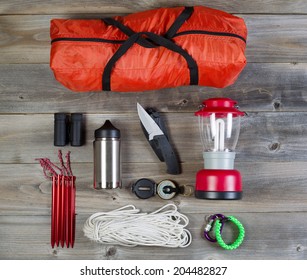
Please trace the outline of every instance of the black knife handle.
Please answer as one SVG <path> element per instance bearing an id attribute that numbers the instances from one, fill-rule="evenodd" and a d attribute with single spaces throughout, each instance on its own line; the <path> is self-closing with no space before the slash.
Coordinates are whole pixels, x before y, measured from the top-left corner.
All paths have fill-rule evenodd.
<path id="1" fill-rule="evenodd" d="M 157 150 L 161 151 L 162 154 L 164 159 L 167 166 L 167 173 L 172 174 L 179 174 L 181 173 L 180 166 L 178 159 L 173 149 L 165 135 L 157 135 L 159 136 L 154 136 L 153 140 L 151 140 L 155 146 Z"/>

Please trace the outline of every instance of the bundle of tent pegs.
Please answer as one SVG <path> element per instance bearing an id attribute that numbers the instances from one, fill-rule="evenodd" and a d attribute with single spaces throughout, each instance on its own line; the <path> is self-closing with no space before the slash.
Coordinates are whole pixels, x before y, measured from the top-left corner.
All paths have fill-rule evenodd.
<path id="1" fill-rule="evenodd" d="M 51 244 L 52 248 L 60 246 L 63 248 L 66 244 L 67 248 L 74 246 L 75 234 L 75 195 L 76 197 L 75 177 L 72 172 L 70 164 L 70 152 L 67 152 L 66 157 L 66 163 L 64 163 L 62 152 L 59 149 L 58 156 L 60 166 L 53 163 L 47 158 L 41 158 L 37 159 L 42 167 L 44 174 L 47 179 L 52 181 L 52 196 L 51 219 Z"/>

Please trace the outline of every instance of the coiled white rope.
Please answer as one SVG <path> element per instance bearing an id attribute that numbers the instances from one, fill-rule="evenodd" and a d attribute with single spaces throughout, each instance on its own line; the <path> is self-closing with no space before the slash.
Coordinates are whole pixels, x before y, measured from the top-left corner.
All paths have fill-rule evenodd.
<path id="1" fill-rule="evenodd" d="M 189 224 L 189 219 L 184 215 L 178 212 L 176 205 L 172 204 L 168 204 L 151 213 L 141 213 L 139 209 L 132 205 L 128 205 L 118 209 L 108 212 L 102 212 L 96 213 L 90 216 L 85 223 L 83 229 L 85 236 L 94 241 L 105 244 L 114 245 L 120 245 L 133 247 L 139 245 L 147 246 L 176 247 L 186 247 L 190 245 L 192 240 L 191 234 L 185 227 Z"/>

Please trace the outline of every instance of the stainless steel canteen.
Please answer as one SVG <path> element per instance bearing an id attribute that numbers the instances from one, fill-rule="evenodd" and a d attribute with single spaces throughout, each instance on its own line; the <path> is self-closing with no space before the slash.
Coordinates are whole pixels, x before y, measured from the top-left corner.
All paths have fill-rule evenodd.
<path id="1" fill-rule="evenodd" d="M 103 126 L 96 130 L 95 131 L 95 141 L 93 142 L 94 156 L 94 189 L 111 189 L 121 187 L 121 173 L 120 150 L 120 130 L 113 126 L 109 120 L 106 120 Z"/>

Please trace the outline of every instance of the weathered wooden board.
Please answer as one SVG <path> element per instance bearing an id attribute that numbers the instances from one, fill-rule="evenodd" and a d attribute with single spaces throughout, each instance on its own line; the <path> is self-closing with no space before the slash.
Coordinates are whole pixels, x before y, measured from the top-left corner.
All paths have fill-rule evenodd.
<path id="1" fill-rule="evenodd" d="M 220 0 L 213 1 L 193 0 L 162 0 L 156 1 L 148 0 L 136 1 L 138 0 L 127 1 L 123 0 L 117 1 L 111 1 L 87 0 L 85 4 L 82 0 L 70 1 L 52 0 L 54 1 L 43 0 L 38 3 L 31 1 L 12 0 L 12 1 L 0 0 L 0 14 L 41 14 L 70 13 L 105 13 L 111 11 L 121 13 L 129 13 L 162 7 L 185 6 L 205 5 L 212 8 L 221 9 L 230 13 L 248 13 L 246 14 L 257 13 L 279 14 L 284 13 L 297 14 L 307 13 L 306 1 L 302 0 L 295 0 L 290 2 L 286 0 L 266 0 L 268 1 L 258 0 L 232 1 L 227 2 Z"/>
<path id="2" fill-rule="evenodd" d="M 307 112 L 291 112 L 281 114 L 277 113 L 250 113 L 242 119 L 242 127 L 237 147 L 237 161 L 249 162 L 260 161 L 268 161 L 272 162 L 283 161 L 307 161 L 306 145 L 307 125 L 306 120 Z M 1 150 L 0 163 L 33 163 L 35 158 L 52 156 L 52 151 L 57 149 L 53 145 L 54 116 L 50 114 L 41 115 L 37 114 L 30 115 L 1 115 L 0 138 Z M 72 151 L 73 161 L 78 162 L 92 162 L 92 142 L 94 138 L 94 130 L 100 127 L 106 119 L 110 119 L 122 132 L 122 162 L 137 162 L 150 163 L 159 161 L 146 140 L 141 128 L 136 111 L 134 114 L 120 114 L 96 115 L 88 114 L 84 115 L 86 130 L 86 145 L 81 147 L 66 147 Z M 202 148 L 199 135 L 197 118 L 191 113 L 170 113 L 162 115 L 169 129 L 170 139 L 174 144 L 182 162 L 202 162 Z"/>
<path id="3" fill-rule="evenodd" d="M 237 260 L 244 259 L 259 259 L 263 260 L 278 259 L 306 259 L 307 238 L 306 234 L 307 224 L 303 222 L 307 217 L 307 213 L 280 213 L 256 214 L 227 212 L 228 215 L 234 215 L 245 225 L 246 235 L 245 239 L 241 246 L 236 251 L 226 251 L 201 238 L 204 216 L 212 213 L 204 211 L 197 214 L 189 214 L 179 209 L 182 213 L 187 215 L 190 221 L 188 228 L 191 232 L 193 237 L 192 244 L 186 248 L 178 248 L 144 247 L 140 246 L 132 248 L 120 246 L 103 245 L 92 242 L 83 235 L 83 224 L 90 215 L 77 215 L 75 248 L 71 249 L 63 248 L 50 248 L 50 216 L 0 216 L 0 238 L 6 242 L 0 242 L 0 259 L 98 259 L 102 260 L 109 259 L 117 260 L 126 259 L 186 259 L 206 260 L 215 259 Z M 143 212 L 156 210 L 158 208 L 146 207 L 139 207 Z M 225 228 L 224 230 L 225 241 L 228 237 Z"/>
<path id="4" fill-rule="evenodd" d="M 0 64 L 0 112 L 5 113 L 52 113 L 61 111 L 68 112 L 109 113 L 135 112 L 136 102 L 143 104 L 150 104 L 163 112 L 194 112 L 204 99 L 212 97 L 228 97 L 237 100 L 242 110 L 251 111 L 306 111 L 307 105 L 307 63 L 296 64 L 284 63 L 248 63 L 235 84 L 224 89 L 192 86 L 156 91 L 123 93 L 115 92 L 74 93 L 67 89 L 54 79 L 52 72 L 47 64 Z"/>
<path id="5" fill-rule="evenodd" d="M 307 15 L 242 15 L 246 22 L 249 33 L 246 52 L 248 62 L 307 62 Z M 10 16 L 0 16 L 0 32 L 2 37 L 0 48 L 0 63 L 16 63 L 20 64 L 29 63 L 49 63 L 49 58 L 50 46 L 49 29 L 50 19 L 55 18 L 68 18 L 75 17 L 82 18 L 84 15 L 10 15 Z"/>
<path id="6" fill-rule="evenodd" d="M 177 204 L 186 213 L 210 212 L 228 212 L 228 211 L 245 213 L 290 212 L 296 212 L 307 211 L 307 190 L 306 186 L 307 174 L 307 164 L 300 162 L 271 163 L 265 162 L 236 163 L 237 169 L 241 172 L 243 183 L 243 199 L 238 201 L 214 201 L 197 199 L 193 196 L 189 197 L 179 195 L 170 201 Z M 183 173 L 179 175 L 167 175 L 163 164 L 151 164 L 135 163 L 123 164 L 122 172 L 123 188 L 114 190 L 94 190 L 92 186 L 93 170 L 93 163 L 83 164 L 72 164 L 72 169 L 76 177 L 77 197 L 77 214 L 91 213 L 103 210 L 109 210 L 129 204 L 133 204 L 139 207 L 161 207 L 168 202 L 156 196 L 146 200 L 138 199 L 131 191 L 131 184 L 141 178 L 149 178 L 158 183 L 164 179 L 172 179 L 180 185 L 188 184 L 194 186 L 196 172 L 203 167 L 198 164 L 183 164 Z M 51 204 L 51 182 L 44 178 L 42 168 L 37 164 L 0 164 L 0 171 L 1 182 L 0 187 L 0 215 L 49 215 Z"/>
<path id="7" fill-rule="evenodd" d="M 267 62 L 301 62 L 305 61 L 302 57 L 307 55 L 307 16 L 286 16 L 273 15 L 260 18 L 256 16 L 244 16 L 249 33 L 247 45 L 247 55 L 248 61 Z"/>

